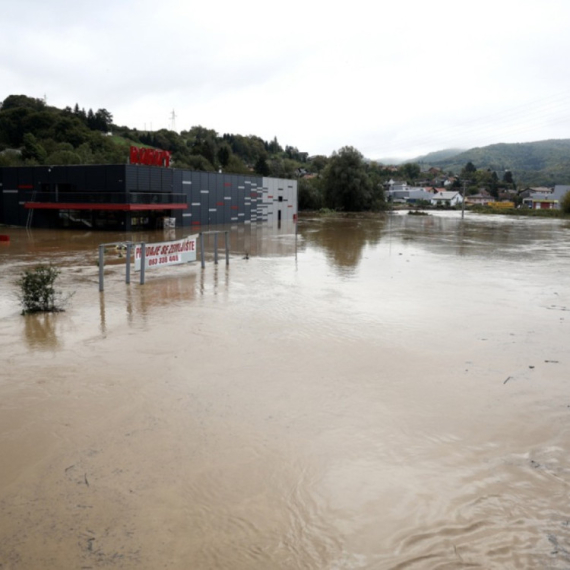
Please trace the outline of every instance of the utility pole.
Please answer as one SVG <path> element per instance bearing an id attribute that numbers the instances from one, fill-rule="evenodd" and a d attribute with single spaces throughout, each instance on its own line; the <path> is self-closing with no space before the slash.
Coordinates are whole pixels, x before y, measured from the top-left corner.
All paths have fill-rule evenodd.
<path id="1" fill-rule="evenodd" d="M 461 218 L 464 219 L 465 201 L 466 190 L 467 180 L 463 180 L 462 202 L 462 209 Z"/>

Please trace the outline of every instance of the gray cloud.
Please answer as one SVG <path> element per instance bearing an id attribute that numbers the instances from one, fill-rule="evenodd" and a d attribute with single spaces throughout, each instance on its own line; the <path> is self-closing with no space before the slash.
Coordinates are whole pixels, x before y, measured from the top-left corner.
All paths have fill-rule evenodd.
<path id="1" fill-rule="evenodd" d="M 200 124 L 220 131 L 274 137 L 313 153 L 328 153 L 350 143 L 369 156 L 410 156 L 451 146 L 467 146 L 567 136 L 570 83 L 564 72 L 570 41 L 565 29 L 570 15 L 570 4 L 561 0 L 483 0 L 469 7 L 452 0 L 405 0 L 387 5 L 355 0 L 349 7 L 294 0 L 276 12 L 259 0 L 196 5 L 176 0 L 83 3 L 60 0 L 50 1 L 22 0 L 3 6 L 5 50 L 0 53 L 1 99 L 14 92 L 39 97 L 47 94 L 49 104 L 110 109 L 117 122 L 139 128 L 152 123 L 153 128 L 167 127 L 171 110 L 176 109 L 178 130 Z"/>

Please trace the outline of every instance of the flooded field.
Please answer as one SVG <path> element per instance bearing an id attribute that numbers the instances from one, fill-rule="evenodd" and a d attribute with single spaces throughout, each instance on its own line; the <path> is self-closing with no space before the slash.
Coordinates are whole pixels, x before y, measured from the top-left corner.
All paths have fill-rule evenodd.
<path id="1" fill-rule="evenodd" d="M 570 565 L 570 223 L 558 220 L 521 219 L 440 213 L 428 216 L 391 215 L 379 220 L 304 219 L 295 227 L 231 229 L 231 265 L 212 264 L 212 237 L 208 239 L 209 260 L 203 271 L 198 264 L 146 272 L 147 284 L 125 284 L 122 252 L 108 252 L 104 293 L 98 290 L 97 244 L 122 239 L 118 234 L 1 229 L 12 237 L 9 245 L 0 244 L 0 569 L 303 569 L 569 569 Z M 24 269 L 48 261 L 61 268 L 60 289 L 73 295 L 63 313 L 21 316 L 14 282 Z M 150 242 L 166 239 L 162 233 L 130 236 Z M 166 237 L 183 237 L 182 229 Z"/>

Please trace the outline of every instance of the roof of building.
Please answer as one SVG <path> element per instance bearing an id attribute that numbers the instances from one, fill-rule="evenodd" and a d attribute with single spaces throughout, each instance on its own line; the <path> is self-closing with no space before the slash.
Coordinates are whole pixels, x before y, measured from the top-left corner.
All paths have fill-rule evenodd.
<path id="1" fill-rule="evenodd" d="M 569 191 L 570 191 L 570 185 L 555 185 L 555 186 L 552 193 L 553 197 L 560 199 Z"/>
<path id="2" fill-rule="evenodd" d="M 459 192 L 455 191 L 442 191 L 435 194 L 432 199 L 449 200 L 451 200 L 457 196 L 460 195 Z"/>

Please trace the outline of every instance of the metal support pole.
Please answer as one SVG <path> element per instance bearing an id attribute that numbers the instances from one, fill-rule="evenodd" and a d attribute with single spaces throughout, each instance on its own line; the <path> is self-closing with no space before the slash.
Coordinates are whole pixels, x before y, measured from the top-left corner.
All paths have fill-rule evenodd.
<path id="1" fill-rule="evenodd" d="M 131 253 L 131 249 L 132 245 L 129 241 L 126 246 L 126 280 L 126 284 L 130 284 L 130 273 Z"/>
<path id="2" fill-rule="evenodd" d="M 100 244 L 99 249 L 99 290 L 100 292 L 104 291 L 104 246 Z"/>
<path id="3" fill-rule="evenodd" d="M 464 216 L 465 203 L 466 185 L 466 181 L 464 181 L 463 184 L 462 206 L 462 210 L 461 217 L 463 220 Z"/>
<path id="4" fill-rule="evenodd" d="M 146 245 L 143 241 L 143 243 L 141 243 L 141 259 L 140 280 L 140 285 L 144 285 L 145 281 L 145 274 L 146 252 Z"/>
<path id="5" fill-rule="evenodd" d="M 225 249 L 226 261 L 226 265 L 229 265 L 229 232 L 227 231 L 225 231 Z"/>
<path id="6" fill-rule="evenodd" d="M 201 262 L 201 266 L 203 270 L 205 267 L 204 238 L 203 232 L 200 232 L 199 236 L 200 240 L 200 244 Z"/>
<path id="7" fill-rule="evenodd" d="M 218 262 L 218 233 L 215 233 L 214 236 L 214 262 L 217 266 Z"/>

